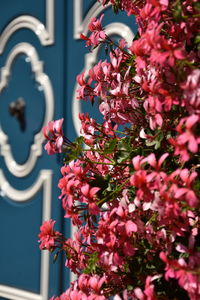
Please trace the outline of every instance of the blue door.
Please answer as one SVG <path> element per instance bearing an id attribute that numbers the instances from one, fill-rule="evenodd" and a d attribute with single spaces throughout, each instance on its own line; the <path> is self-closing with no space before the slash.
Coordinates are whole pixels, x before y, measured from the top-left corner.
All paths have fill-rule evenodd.
<path id="1" fill-rule="evenodd" d="M 96 62 L 99 56 L 103 56 L 104 49 L 97 50 L 92 53 L 88 52 L 83 41 L 79 39 L 80 33 L 87 34 L 87 27 L 91 17 L 98 17 L 101 13 L 105 13 L 104 24 L 108 34 L 125 38 L 130 43 L 134 35 L 129 26 L 135 28 L 133 19 L 127 20 L 125 13 L 114 17 L 109 7 L 103 8 L 98 2 L 89 0 L 37 0 L 33 1 L 21 0 L 7 0 L 0 3 L 1 16 L 0 23 L 0 176 L 0 299 L 27 300 L 47 300 L 50 296 L 60 294 L 69 284 L 73 277 L 64 267 L 64 257 L 60 257 L 56 264 L 52 263 L 52 259 L 46 251 L 40 252 L 37 241 L 39 228 L 43 221 L 51 218 L 56 220 L 56 229 L 65 232 L 68 236 L 74 233 L 68 221 L 64 220 L 57 185 L 60 175 L 59 168 L 63 160 L 58 156 L 48 156 L 43 149 L 44 140 L 41 131 L 42 127 L 50 120 L 65 117 L 65 131 L 69 139 L 73 140 L 79 132 L 78 112 L 87 111 L 98 117 L 97 107 L 90 108 L 89 104 L 79 103 L 76 99 L 76 75 L 84 70 L 91 68 Z"/>
<path id="2" fill-rule="evenodd" d="M 58 198 L 59 192 L 56 188 L 59 177 L 59 158 L 55 156 L 49 158 L 43 150 L 43 137 L 40 129 L 50 120 L 56 119 L 63 115 L 64 93 L 63 89 L 64 73 L 64 45 L 65 41 L 64 14 L 64 1 L 44 0 L 27 1 L 17 0 L 7 0 L 0 3 L 1 14 L 0 27 L 0 63 L 1 67 L 0 90 L 0 235 L 1 239 L 0 246 L 0 299 L 18 299 L 23 300 L 36 299 L 46 300 L 51 295 L 59 293 L 60 289 L 60 263 L 53 265 L 49 263 L 49 254 L 45 250 L 41 253 L 38 247 L 37 237 L 41 223 L 45 220 L 52 218 L 56 219 L 58 230 L 62 226 L 61 219 L 62 212 Z"/>

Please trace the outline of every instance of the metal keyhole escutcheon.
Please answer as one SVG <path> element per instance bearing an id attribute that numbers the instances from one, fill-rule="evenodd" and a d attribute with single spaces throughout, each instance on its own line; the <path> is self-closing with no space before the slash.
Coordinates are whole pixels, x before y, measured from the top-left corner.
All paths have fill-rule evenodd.
<path id="1" fill-rule="evenodd" d="M 9 108 L 10 115 L 15 117 L 18 121 L 20 126 L 20 129 L 23 131 L 25 131 L 26 127 L 25 111 L 25 107 L 26 107 L 24 99 L 20 97 L 17 100 L 10 103 Z"/>

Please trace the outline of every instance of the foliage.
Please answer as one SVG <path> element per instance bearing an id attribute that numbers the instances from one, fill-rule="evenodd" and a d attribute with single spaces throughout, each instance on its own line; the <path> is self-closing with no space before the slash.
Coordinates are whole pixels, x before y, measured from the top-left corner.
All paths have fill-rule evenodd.
<path id="1" fill-rule="evenodd" d="M 116 0 L 101 0 L 103 6 L 111 2 L 114 11 L 125 10 L 128 15 L 135 15 L 138 26 L 138 32 L 130 47 L 123 39 L 117 44 L 108 37 L 101 24 L 104 15 L 99 19 L 92 18 L 88 28 L 91 33 L 90 37 L 82 36 L 90 50 L 104 44 L 109 51 L 107 60 L 98 62 L 88 73 L 78 75 L 77 80 L 80 86 L 77 92 L 79 100 L 94 102 L 99 101 L 99 109 L 104 118 L 103 124 L 99 124 L 87 114 L 79 114 L 82 136 L 72 143 L 65 137 L 62 128 L 63 119 L 50 122 L 43 130 L 48 142 L 45 147 L 49 154 L 65 152 L 64 164 L 61 169 L 62 177 L 59 182 L 60 194 L 66 218 L 70 218 L 77 231 L 74 237 L 66 239 L 62 234 L 54 230 L 54 220 L 47 221 L 41 226 L 40 239 L 40 248 L 56 251 L 55 260 L 62 250 L 66 255 L 66 266 L 77 275 L 77 280 L 59 297 L 51 297 L 52 300 L 80 299 L 99 300 L 108 299 L 113 295 L 115 300 L 126 299 L 154 300 L 159 299 L 200 299 L 199 191 L 200 181 L 198 176 L 200 164 L 198 155 L 200 140 L 200 96 L 199 43 L 200 13 L 199 3 L 194 0 Z"/>

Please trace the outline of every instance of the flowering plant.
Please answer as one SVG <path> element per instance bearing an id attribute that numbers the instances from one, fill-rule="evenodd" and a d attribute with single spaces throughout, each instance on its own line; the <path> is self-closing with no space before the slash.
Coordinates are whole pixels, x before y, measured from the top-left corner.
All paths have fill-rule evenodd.
<path id="1" fill-rule="evenodd" d="M 97 300 L 109 299 L 113 295 L 115 300 L 126 299 L 152 300 L 159 299 L 184 299 L 199 300 L 200 295 L 199 192 L 200 181 L 198 177 L 200 163 L 198 155 L 200 140 L 200 72 L 199 68 L 200 48 L 200 4 L 195 0 L 101 0 L 102 5 L 112 4 L 115 12 L 121 9 L 126 11 L 128 15 L 135 15 L 138 26 L 138 32 L 129 48 L 123 39 L 117 44 L 108 37 L 101 24 L 103 16 L 99 19 L 92 18 L 88 28 L 91 33 L 89 37 L 81 35 L 90 49 L 104 45 L 109 49 L 108 60 L 100 61 L 86 74 L 82 73 L 76 77 L 80 86 L 77 92 L 79 100 L 99 101 L 99 109 L 105 119 L 101 125 L 87 114 L 79 114 L 82 136 L 72 143 L 64 135 L 62 128 L 63 119 L 50 122 L 43 131 L 48 142 L 45 148 L 49 154 L 65 152 L 65 162 L 61 169 L 62 177 L 59 182 L 60 195 L 66 218 L 70 218 L 77 231 L 73 238 L 66 238 L 59 232 L 54 230 L 55 221 L 46 221 L 40 228 L 40 248 L 55 252 L 55 259 L 61 250 L 66 254 L 66 266 L 77 275 L 77 280 L 59 297 L 51 297 L 52 300 L 80 299 Z"/>

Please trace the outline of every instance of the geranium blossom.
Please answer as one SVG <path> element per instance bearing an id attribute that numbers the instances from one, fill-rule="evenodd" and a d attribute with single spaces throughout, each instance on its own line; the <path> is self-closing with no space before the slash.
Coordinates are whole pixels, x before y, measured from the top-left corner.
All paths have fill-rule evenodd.
<path id="1" fill-rule="evenodd" d="M 62 119 L 55 121 L 50 121 L 47 126 L 46 125 L 43 129 L 43 133 L 45 137 L 48 141 L 46 145 L 45 146 L 45 151 L 46 149 L 49 155 L 61 152 L 62 150 L 62 146 L 64 142 L 62 127 L 62 125 L 64 120 L 62 117 Z"/>
<path id="2" fill-rule="evenodd" d="M 82 34 L 81 33 L 80 38 L 86 40 L 86 45 L 89 46 L 94 46 L 94 47 L 98 46 L 99 43 L 106 38 L 106 35 L 102 28 L 101 23 L 102 20 L 104 15 L 102 14 L 100 18 L 101 19 L 92 18 L 88 26 L 88 30 L 91 32 L 92 32 L 89 38 Z"/>
<path id="3" fill-rule="evenodd" d="M 39 235 L 38 236 L 40 240 L 39 239 L 40 245 L 40 249 L 47 249 L 49 250 L 54 249 L 55 245 L 55 240 L 61 235 L 58 231 L 54 231 L 54 229 L 53 228 L 56 221 L 50 220 L 49 221 L 45 221 L 40 227 L 40 231 L 41 231 Z"/>

